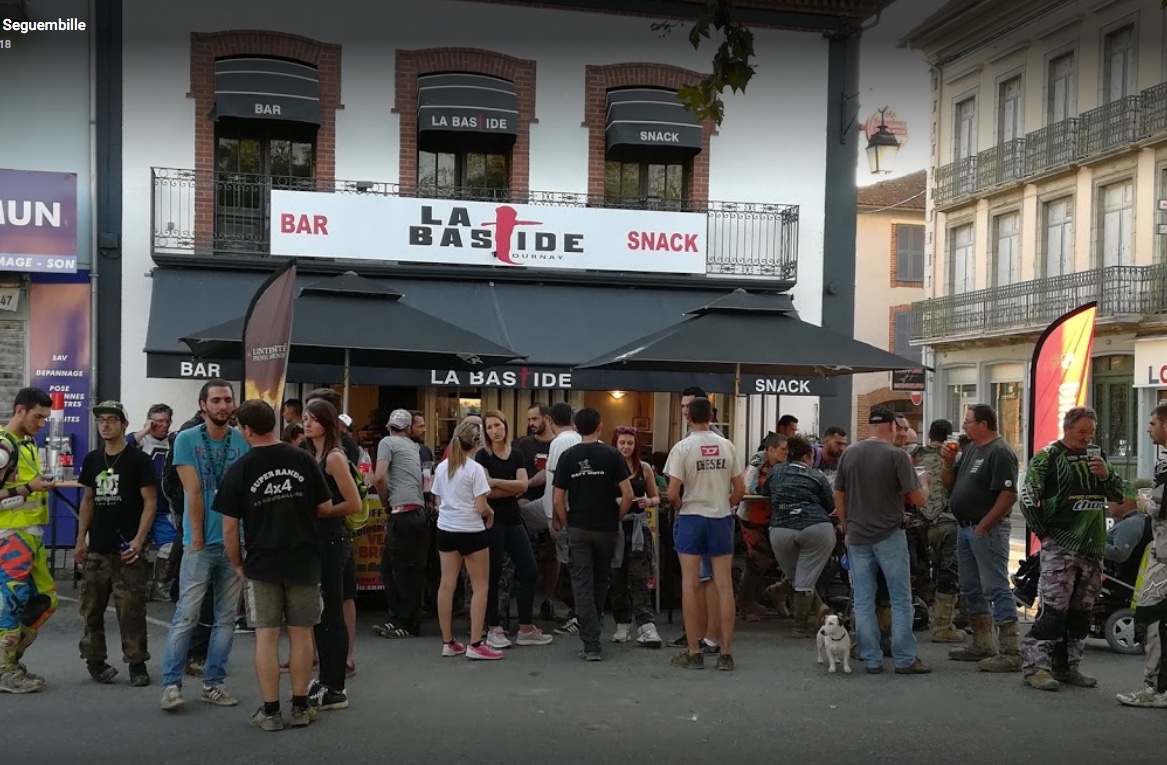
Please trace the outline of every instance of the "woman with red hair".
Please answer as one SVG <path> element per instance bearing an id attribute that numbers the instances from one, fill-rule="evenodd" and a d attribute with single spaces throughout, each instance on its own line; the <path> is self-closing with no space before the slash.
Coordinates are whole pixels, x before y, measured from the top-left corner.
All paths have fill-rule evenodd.
<path id="1" fill-rule="evenodd" d="M 637 629 L 637 641 L 641 646 L 658 649 L 663 645 L 655 625 L 649 581 L 653 567 L 652 537 L 648 530 L 646 508 L 660 506 L 660 499 L 652 466 L 640 460 L 640 441 L 636 427 L 620 426 L 613 433 L 612 444 L 627 461 L 635 503 L 622 521 L 614 558 L 610 592 L 613 613 L 618 626 L 611 642 L 619 643 L 631 641 L 634 618 Z"/>

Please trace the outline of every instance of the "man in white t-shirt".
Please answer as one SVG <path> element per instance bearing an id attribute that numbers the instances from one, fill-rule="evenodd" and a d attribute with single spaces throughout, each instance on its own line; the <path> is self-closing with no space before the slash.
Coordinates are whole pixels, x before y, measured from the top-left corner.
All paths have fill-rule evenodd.
<path id="1" fill-rule="evenodd" d="M 550 445 L 546 465 L 545 493 L 542 499 L 542 508 L 548 522 L 561 572 L 569 561 L 567 534 L 565 530 L 556 531 L 551 523 L 554 511 L 553 505 L 554 489 L 553 483 L 555 470 L 561 455 L 571 447 L 581 443 L 581 438 L 572 425 L 572 410 L 569 404 L 561 402 L 551 406 L 549 413 L 551 429 L 555 436 Z M 556 634 L 569 635 L 579 635 L 579 626 L 573 609 L 563 625 L 555 630 Z"/>
<path id="2" fill-rule="evenodd" d="M 733 510 L 745 494 L 742 464 L 732 442 L 711 431 L 712 406 L 708 398 L 698 397 L 689 402 L 688 412 L 692 433 L 673 447 L 666 463 L 665 473 L 669 477 L 668 496 L 670 502 L 678 511 L 674 527 L 674 546 L 679 556 L 682 573 L 682 613 L 686 629 L 687 649 L 672 660 L 674 665 L 684 668 L 698 669 L 704 666 L 700 637 L 705 621 L 705 605 L 699 577 L 702 556 L 708 556 L 713 566 L 713 584 L 718 596 L 721 648 L 716 667 L 724 671 L 733 670 L 732 639 L 736 612 L 731 569 L 734 543 L 734 523 Z"/>

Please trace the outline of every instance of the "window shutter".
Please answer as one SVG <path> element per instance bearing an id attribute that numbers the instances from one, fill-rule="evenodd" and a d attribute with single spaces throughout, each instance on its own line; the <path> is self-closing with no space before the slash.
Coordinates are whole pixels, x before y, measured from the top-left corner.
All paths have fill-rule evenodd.
<path id="1" fill-rule="evenodd" d="M 896 229 L 897 253 L 897 270 L 896 277 L 898 281 L 907 282 L 922 282 L 924 275 L 924 241 L 925 227 L 917 225 L 897 224 Z"/>
<path id="2" fill-rule="evenodd" d="M 911 310 L 904 310 L 896 313 L 894 317 L 894 343 L 893 354 L 919 362 L 921 358 L 921 348 L 910 345 L 911 335 L 910 331 L 911 323 Z"/>

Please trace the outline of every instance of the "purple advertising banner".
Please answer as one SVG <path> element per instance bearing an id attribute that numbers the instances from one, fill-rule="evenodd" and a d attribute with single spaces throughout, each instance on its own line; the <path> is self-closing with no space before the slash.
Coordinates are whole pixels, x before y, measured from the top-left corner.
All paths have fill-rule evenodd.
<path id="1" fill-rule="evenodd" d="M 88 413 L 90 392 L 90 309 L 91 289 L 89 283 L 39 283 L 35 281 L 29 286 L 29 384 L 50 393 L 62 392 L 65 400 L 65 433 L 72 438 L 75 478 L 89 449 L 90 417 Z M 65 502 L 54 500 L 52 524 L 45 542 L 58 546 L 75 544 L 76 521 Z M 61 490 L 69 501 L 79 506 L 79 490 Z M 47 426 L 38 440 L 43 446 Z"/>
<path id="2" fill-rule="evenodd" d="M 77 174 L 71 173 L 0 169 L 0 271 L 47 273 L 75 273 L 77 269 L 77 226 L 78 204 Z"/>

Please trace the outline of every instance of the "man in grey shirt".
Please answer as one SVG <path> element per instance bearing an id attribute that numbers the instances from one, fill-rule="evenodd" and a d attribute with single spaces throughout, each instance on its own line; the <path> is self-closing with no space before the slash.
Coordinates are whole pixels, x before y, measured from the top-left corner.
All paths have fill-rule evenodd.
<path id="1" fill-rule="evenodd" d="M 883 572 L 892 604 L 892 655 L 897 674 L 923 674 L 931 669 L 918 658 L 916 642 L 912 631 L 914 616 L 911 587 L 910 558 L 904 526 L 905 500 L 911 505 L 924 506 L 927 500 L 926 482 L 921 484 L 905 451 L 894 446 L 897 413 L 883 407 L 875 407 L 869 415 L 869 437 L 843 451 L 836 476 L 834 497 L 837 515 L 846 537 L 852 584 L 855 627 L 861 657 L 869 674 L 883 672 L 880 635 L 875 606 L 878 573 Z"/>
<path id="2" fill-rule="evenodd" d="M 374 483 L 384 509 L 386 521 L 385 543 L 381 567 L 381 574 L 389 612 L 388 621 L 373 628 L 375 633 L 386 638 L 403 638 L 419 636 L 428 544 L 429 523 L 424 511 L 421 464 L 419 445 L 411 439 L 412 414 L 409 410 L 400 409 L 392 411 L 388 422 L 389 436 L 382 439 L 378 447 Z"/>

